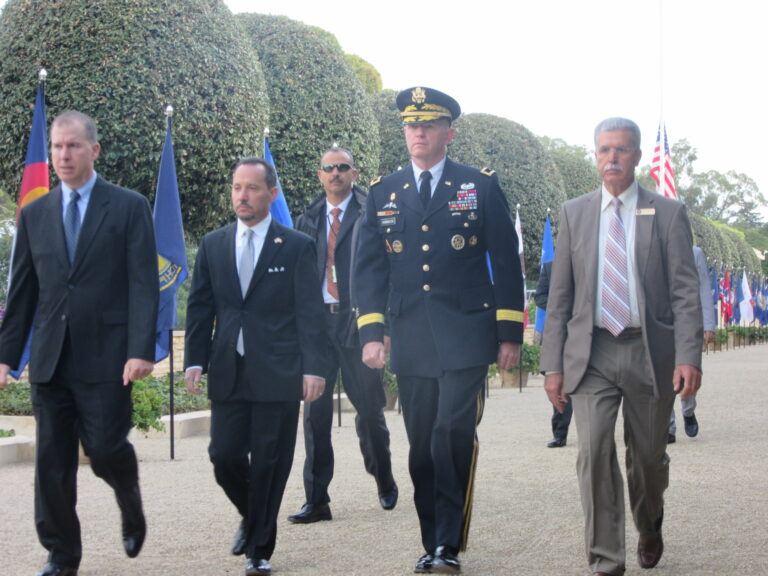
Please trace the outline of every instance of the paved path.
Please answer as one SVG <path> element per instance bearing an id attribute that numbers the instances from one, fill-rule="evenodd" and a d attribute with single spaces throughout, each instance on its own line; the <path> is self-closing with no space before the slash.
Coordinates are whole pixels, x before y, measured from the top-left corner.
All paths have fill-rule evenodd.
<path id="1" fill-rule="evenodd" d="M 665 519 L 665 557 L 653 572 L 641 570 L 630 556 L 627 575 L 768 575 L 768 445 L 765 438 L 768 379 L 768 344 L 706 356 L 704 384 L 699 399 L 700 436 L 690 440 L 679 429 L 678 442 L 669 448 L 672 464 Z M 575 438 L 563 449 L 548 449 L 550 408 L 542 391 L 542 378 L 532 378 L 521 394 L 515 389 L 492 389 L 480 431 L 481 446 L 470 547 L 463 557 L 464 575 L 518 575 L 587 576 L 582 539 L 582 517 L 575 474 Z M 168 440 L 140 438 L 136 440 L 150 533 L 140 558 L 128 561 L 121 549 L 118 510 L 111 491 L 86 468 L 80 469 L 80 507 L 85 551 L 80 576 L 243 575 L 244 561 L 227 553 L 237 521 L 236 513 L 214 481 L 206 451 L 207 437 L 178 440 L 176 461 L 168 461 Z M 373 480 L 364 473 L 351 415 L 345 415 L 342 428 L 333 428 L 337 470 L 331 492 L 334 521 L 294 527 L 284 519 L 304 503 L 301 483 L 302 437 L 280 517 L 277 549 L 272 560 L 275 575 L 408 575 L 421 552 L 407 466 L 407 444 L 401 417 L 391 411 L 387 416 L 392 432 L 394 471 L 400 486 L 400 502 L 392 513 L 379 509 Z M 23 463 L 0 467 L 0 576 L 30 576 L 45 563 L 45 553 L 37 542 L 33 522 L 33 464 Z M 633 550 L 636 542 L 633 527 L 627 526 L 628 549 Z"/>

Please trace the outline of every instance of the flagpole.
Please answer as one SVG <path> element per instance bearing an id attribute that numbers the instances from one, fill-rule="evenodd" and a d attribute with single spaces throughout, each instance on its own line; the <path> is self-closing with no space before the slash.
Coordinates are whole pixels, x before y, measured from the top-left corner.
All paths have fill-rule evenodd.
<path id="1" fill-rule="evenodd" d="M 665 157 L 666 153 L 666 132 L 664 122 L 663 104 L 664 100 L 663 96 L 664 86 L 664 72 L 663 68 L 664 62 L 664 51 L 663 47 L 664 43 L 663 6 L 663 0 L 659 0 L 659 87 L 660 103 L 659 140 L 660 145 L 659 156 L 659 177 L 657 190 L 660 194 L 665 195 L 666 171 L 666 161 Z"/>
<path id="2" fill-rule="evenodd" d="M 168 329 L 169 351 L 169 408 L 170 430 L 170 459 L 175 460 L 175 409 L 174 398 L 175 394 L 174 389 L 174 368 L 173 359 L 174 355 L 173 340 L 173 329 Z M 165 107 L 166 125 L 166 132 L 170 131 L 171 123 L 171 118 L 173 114 L 173 107 L 169 104 Z"/>

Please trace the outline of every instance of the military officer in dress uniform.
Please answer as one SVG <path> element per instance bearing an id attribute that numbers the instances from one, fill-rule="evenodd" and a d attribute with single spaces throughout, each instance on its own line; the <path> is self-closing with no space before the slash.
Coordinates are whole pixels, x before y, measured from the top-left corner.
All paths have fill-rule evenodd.
<path id="1" fill-rule="evenodd" d="M 391 338 L 391 367 L 397 378 L 410 449 L 409 467 L 425 553 L 416 563 L 415 573 L 460 573 L 458 553 L 466 547 L 478 446 L 476 428 L 482 414 L 484 384 L 489 364 L 495 362 L 505 370 L 517 364 L 523 335 L 523 284 L 515 230 L 495 172 L 462 165 L 447 158 L 447 146 L 455 135 L 452 123 L 460 114 L 460 105 L 448 95 L 430 88 L 416 87 L 402 91 L 397 98 L 411 163 L 401 170 L 371 183 L 358 246 L 354 286 L 358 304 L 358 325 L 364 361 L 371 368 L 383 368 L 385 361 L 384 335 L 386 322 Z M 490 254 L 490 272 L 485 255 Z"/>

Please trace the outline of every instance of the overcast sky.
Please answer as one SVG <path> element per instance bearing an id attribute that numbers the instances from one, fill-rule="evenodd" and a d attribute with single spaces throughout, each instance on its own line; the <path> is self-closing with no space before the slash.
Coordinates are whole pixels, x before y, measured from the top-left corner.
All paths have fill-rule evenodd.
<path id="1" fill-rule="evenodd" d="M 764 194 L 768 195 L 768 166 L 766 145 L 768 92 L 764 64 L 768 51 L 761 1 L 749 0 L 663 0 L 609 0 L 482 0 L 430 2 L 407 0 L 337 0 L 333 3 L 314 0 L 224 0 L 233 12 L 278 13 L 334 33 L 345 52 L 359 55 L 379 70 L 385 87 L 397 90 L 419 84 L 443 90 L 458 99 L 464 111 L 495 114 L 522 124 L 538 135 L 545 135 L 592 148 L 593 127 L 604 117 L 619 115 L 636 120 L 643 133 L 643 164 L 649 163 L 660 117 L 664 117 L 671 143 L 686 138 L 700 152 L 696 170 L 741 171 L 754 179 Z"/>
<path id="2" fill-rule="evenodd" d="M 483 0 L 434 2 L 342 0 L 321 3 L 314 0 L 224 0 L 233 12 L 277 13 L 333 32 L 345 52 L 359 55 L 379 70 L 385 88 L 398 90 L 414 85 L 425 85 L 445 91 L 457 99 L 465 112 L 491 113 L 518 122 L 536 134 L 554 137 L 592 149 L 593 130 L 598 121 L 609 116 L 626 116 L 638 122 L 643 134 L 643 164 L 649 164 L 660 118 L 663 113 L 671 143 L 686 137 L 699 153 L 698 170 L 738 171 L 749 175 L 768 196 L 768 165 L 766 150 L 768 91 L 764 67 L 768 46 L 760 1 L 670 0 L 626 0 Z"/>

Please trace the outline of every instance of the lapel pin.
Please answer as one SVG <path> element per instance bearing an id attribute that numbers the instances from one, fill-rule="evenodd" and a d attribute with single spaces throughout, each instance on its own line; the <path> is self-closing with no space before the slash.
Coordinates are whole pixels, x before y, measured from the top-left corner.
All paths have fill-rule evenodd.
<path id="1" fill-rule="evenodd" d="M 277 237 L 274 239 L 274 243 L 277 244 L 282 244 L 283 242 L 282 238 L 281 237 Z"/>

